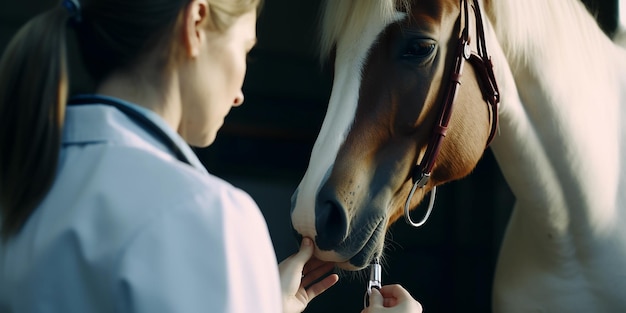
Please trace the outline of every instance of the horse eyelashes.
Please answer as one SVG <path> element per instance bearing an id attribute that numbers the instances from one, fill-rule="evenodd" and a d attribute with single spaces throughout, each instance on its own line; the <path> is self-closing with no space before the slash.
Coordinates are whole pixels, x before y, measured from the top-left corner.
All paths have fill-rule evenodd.
<path id="1" fill-rule="evenodd" d="M 412 40 L 408 42 L 402 53 L 402 58 L 406 60 L 415 61 L 424 61 L 433 55 L 436 48 L 436 43 L 434 40 L 426 39 L 418 39 L 416 40 Z"/>

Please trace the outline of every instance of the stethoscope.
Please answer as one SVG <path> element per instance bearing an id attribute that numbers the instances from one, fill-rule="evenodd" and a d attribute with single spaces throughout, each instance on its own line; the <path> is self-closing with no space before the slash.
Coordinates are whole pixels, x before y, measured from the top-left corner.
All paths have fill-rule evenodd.
<path id="1" fill-rule="evenodd" d="M 91 105 L 106 105 L 114 107 L 125 115 L 169 149 L 179 161 L 191 165 L 191 163 L 175 141 L 159 126 L 140 112 L 127 105 L 120 101 L 113 98 L 103 97 L 92 95 L 81 95 L 70 99 L 67 104 L 68 106 Z"/>
<path id="2" fill-rule="evenodd" d="M 380 290 L 382 287 L 382 268 L 380 264 L 380 260 L 378 256 L 376 256 L 370 265 L 370 277 L 364 297 L 364 308 L 367 308 L 369 305 L 369 297 L 371 294 L 373 288 Z"/>

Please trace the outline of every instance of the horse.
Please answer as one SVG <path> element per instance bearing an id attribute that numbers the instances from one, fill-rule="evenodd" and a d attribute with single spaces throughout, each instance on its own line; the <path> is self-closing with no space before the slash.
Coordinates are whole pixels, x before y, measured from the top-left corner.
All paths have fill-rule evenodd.
<path id="1" fill-rule="evenodd" d="M 493 136 L 490 148 L 505 179 L 516 199 L 497 259 L 492 296 L 492 309 L 496 312 L 614 312 L 626 310 L 626 272 L 621 269 L 626 262 L 626 182 L 626 51 L 604 34 L 584 5 L 577 0 L 354 0 L 332 1 L 327 1 L 322 15 L 321 56 L 333 65 L 333 84 L 326 114 L 312 150 L 309 165 L 292 198 L 291 219 L 293 228 L 299 235 L 314 238 L 316 258 L 335 263 L 342 270 L 357 271 L 382 257 L 387 229 L 401 217 L 418 226 L 409 215 L 429 194 L 432 203 L 436 187 L 471 174 Z"/>

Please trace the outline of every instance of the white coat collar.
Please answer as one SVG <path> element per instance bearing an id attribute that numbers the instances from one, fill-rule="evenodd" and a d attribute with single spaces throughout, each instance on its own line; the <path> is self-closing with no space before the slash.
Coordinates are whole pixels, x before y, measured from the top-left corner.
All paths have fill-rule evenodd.
<path id="1" fill-rule="evenodd" d="M 63 145 L 82 144 L 101 142 L 108 142 L 141 147 L 165 153 L 175 158 L 174 154 L 168 146 L 158 138 L 145 129 L 147 128 L 113 106 L 95 101 L 92 105 L 67 106 L 62 141 Z M 190 147 L 179 134 L 172 129 L 159 115 L 150 110 L 135 104 L 116 98 L 99 95 L 80 95 L 71 99 L 93 98 L 108 99 L 139 113 L 160 129 L 182 153 L 193 167 L 203 172 L 207 173 L 205 168 Z"/>

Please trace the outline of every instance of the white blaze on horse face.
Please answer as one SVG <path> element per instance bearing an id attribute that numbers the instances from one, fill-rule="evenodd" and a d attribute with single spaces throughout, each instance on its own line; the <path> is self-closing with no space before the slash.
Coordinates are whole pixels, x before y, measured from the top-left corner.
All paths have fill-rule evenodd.
<path id="1" fill-rule="evenodd" d="M 317 193 L 332 168 L 338 152 L 346 137 L 354 119 L 359 98 L 362 68 L 369 51 L 379 34 L 390 24 L 404 18 L 405 14 L 399 12 L 392 18 L 382 15 L 380 11 L 372 11 L 370 15 L 364 19 L 364 27 L 346 31 L 343 36 L 339 38 L 336 46 L 335 71 L 332 90 L 326 115 L 319 134 L 313 148 L 308 168 L 298 188 L 294 205 L 291 215 L 292 219 L 292 225 L 299 234 L 313 238 L 317 235 L 315 227 L 315 210 Z"/>

